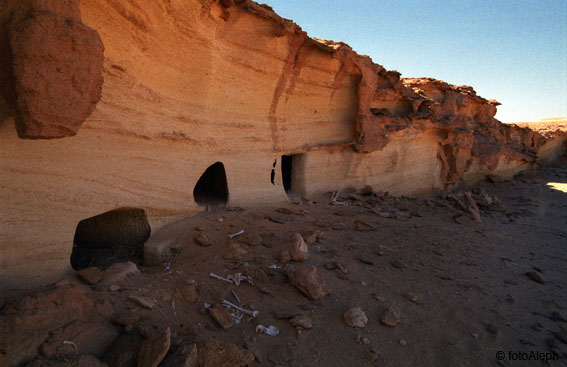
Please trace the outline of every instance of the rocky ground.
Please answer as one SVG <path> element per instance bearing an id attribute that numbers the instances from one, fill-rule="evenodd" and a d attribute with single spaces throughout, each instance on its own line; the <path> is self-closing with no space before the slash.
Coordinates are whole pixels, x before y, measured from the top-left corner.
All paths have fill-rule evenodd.
<path id="1" fill-rule="evenodd" d="M 95 268 L 85 269 L 43 290 L 10 292 L 0 299 L 0 365 L 59 366 L 312 366 L 566 366 L 567 358 L 567 164 L 565 160 L 509 182 L 486 182 L 466 190 L 423 198 L 394 197 L 368 189 L 357 192 L 342 192 L 331 201 L 331 195 L 268 207 L 234 208 L 216 207 L 167 228 L 159 234 L 172 250 L 169 262 L 151 267 L 140 262 L 115 264 L 105 271 Z"/>

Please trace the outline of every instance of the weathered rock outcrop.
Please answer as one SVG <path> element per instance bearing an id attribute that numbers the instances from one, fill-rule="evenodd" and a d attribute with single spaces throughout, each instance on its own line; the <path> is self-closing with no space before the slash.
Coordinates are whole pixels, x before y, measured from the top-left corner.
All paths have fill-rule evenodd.
<path id="1" fill-rule="evenodd" d="M 4 95 L 15 91 L 15 106 L 18 112 L 16 123 L 21 138 L 57 138 L 75 135 L 79 127 L 94 110 L 101 97 L 103 79 L 102 75 L 103 49 L 102 42 L 97 32 L 81 23 L 77 1 L 69 1 L 59 4 L 55 1 L 43 1 L 13 2 L 5 8 L 4 12 L 12 10 L 6 27 L 9 38 L 10 51 L 4 55 L 2 62 L 10 64 L 6 69 L 11 69 L 12 75 L 6 78 L 14 81 L 13 90 L 5 90 Z M 6 14 L 2 14 L 5 22 Z"/>
<path id="2" fill-rule="evenodd" d="M 507 177 L 534 165 L 546 138 L 528 129 L 504 125 L 494 119 L 497 103 L 480 98 L 470 87 L 458 87 L 431 79 L 402 79 L 397 71 L 389 71 L 342 43 L 312 39 L 299 26 L 250 0 L 221 1 L 197 0 L 139 3 L 120 0 L 25 0 L 0 8 L 0 114 L 0 139 L 2 146 L 0 189 L 1 234 L 0 253 L 0 287 L 46 283 L 67 271 L 77 222 L 122 206 L 144 208 L 153 229 L 196 210 L 209 201 L 236 205 L 287 200 L 286 190 L 305 196 L 365 184 L 395 194 L 418 195 L 479 179 L 487 175 Z M 52 138 L 77 134 L 73 138 L 32 140 L 17 138 Z M 202 186 L 223 188 L 222 194 Z"/>

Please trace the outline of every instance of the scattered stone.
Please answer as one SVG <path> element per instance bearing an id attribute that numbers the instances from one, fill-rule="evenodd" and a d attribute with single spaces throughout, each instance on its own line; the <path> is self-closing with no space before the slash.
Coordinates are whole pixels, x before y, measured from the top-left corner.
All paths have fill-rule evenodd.
<path id="1" fill-rule="evenodd" d="M 183 303 L 187 304 L 191 304 L 195 302 L 198 298 L 198 293 L 197 286 L 194 284 L 191 285 L 178 287 L 175 293 L 177 298 L 181 300 Z"/>
<path id="2" fill-rule="evenodd" d="M 289 276 L 291 284 L 295 286 L 299 290 L 312 300 L 316 300 L 320 299 L 326 295 L 326 293 L 323 289 L 323 283 L 319 279 L 317 272 L 317 268 L 313 265 L 301 267 L 292 271 Z"/>
<path id="3" fill-rule="evenodd" d="M 393 251 L 389 248 L 385 246 L 379 245 L 378 248 L 377 254 L 380 256 L 385 256 Z"/>
<path id="4" fill-rule="evenodd" d="M 369 265 L 374 265 L 374 263 L 371 259 L 364 257 L 359 257 L 358 260 L 362 263 Z"/>
<path id="5" fill-rule="evenodd" d="M 355 220 L 354 225 L 355 223 L 355 230 L 360 231 L 375 231 L 377 227 L 365 221 L 361 220 Z"/>
<path id="6" fill-rule="evenodd" d="M 169 350 L 171 343 L 171 332 L 169 326 L 163 330 L 156 333 L 142 342 L 138 359 L 138 367 L 157 367 L 164 358 Z"/>
<path id="7" fill-rule="evenodd" d="M 296 214 L 295 212 L 287 208 L 280 207 L 282 208 L 277 208 L 275 211 L 281 214 L 289 215 Z"/>
<path id="8" fill-rule="evenodd" d="M 418 206 L 414 206 L 409 212 L 410 215 L 416 217 L 422 217 L 422 215 L 419 207 Z"/>
<path id="9" fill-rule="evenodd" d="M 222 306 L 218 304 L 212 306 L 207 310 L 212 319 L 224 329 L 229 329 L 235 325 L 234 320 L 231 313 L 229 309 Z"/>
<path id="10" fill-rule="evenodd" d="M 368 338 L 363 336 L 361 335 L 363 334 L 358 333 L 355 338 L 356 343 L 359 344 L 364 345 L 368 345 L 370 342 Z"/>
<path id="11" fill-rule="evenodd" d="M 241 348 L 232 343 L 224 343 L 214 339 L 208 339 L 198 346 L 198 362 L 195 366 L 204 367 L 243 367 L 249 365 L 255 358 L 254 353 L 247 349 Z"/>
<path id="12" fill-rule="evenodd" d="M 290 319 L 294 317 L 294 316 L 298 314 L 298 311 L 290 309 L 282 309 L 284 310 L 279 310 L 273 311 L 273 314 L 275 318 L 280 319 Z"/>
<path id="13" fill-rule="evenodd" d="M 301 235 L 297 233 L 293 233 L 291 237 L 291 241 L 289 246 L 289 250 L 290 256 L 292 261 L 298 261 L 302 262 L 307 260 L 308 248 L 306 243 Z"/>
<path id="14" fill-rule="evenodd" d="M 258 246 L 262 244 L 263 243 L 263 239 L 259 234 L 255 233 L 246 233 L 242 236 L 238 237 L 238 241 L 247 245 L 252 246 Z"/>
<path id="15" fill-rule="evenodd" d="M 349 327 L 358 328 L 364 328 L 368 322 L 368 318 L 364 312 L 360 307 L 355 307 L 346 311 L 343 316 L 345 322 Z"/>
<path id="16" fill-rule="evenodd" d="M 155 306 L 155 302 L 148 298 L 140 296 L 131 295 L 127 299 L 141 306 L 149 309 L 153 309 Z"/>
<path id="17" fill-rule="evenodd" d="M 383 325 L 390 327 L 394 327 L 398 325 L 400 322 L 400 313 L 397 309 L 393 307 L 390 307 L 383 311 L 380 321 Z"/>
<path id="18" fill-rule="evenodd" d="M 399 260 L 395 260 L 390 263 L 393 267 L 398 269 L 402 269 L 406 268 L 406 265 L 400 261 Z"/>
<path id="19" fill-rule="evenodd" d="M 402 338 L 399 342 L 401 346 L 405 346 L 407 345 L 407 341 L 403 339 Z"/>
<path id="20" fill-rule="evenodd" d="M 317 239 L 321 234 L 320 231 L 316 231 L 314 230 L 312 231 L 308 231 L 304 233 L 303 234 L 303 238 L 306 243 L 311 244 L 315 243 Z"/>
<path id="21" fill-rule="evenodd" d="M 230 240 L 229 240 L 227 244 L 227 250 L 223 256 L 224 259 L 231 260 L 238 260 L 242 258 L 243 256 L 248 254 L 248 249 L 243 245 L 237 242 Z"/>
<path id="22" fill-rule="evenodd" d="M 112 284 L 114 285 L 110 285 L 109 288 L 108 288 L 110 292 L 116 292 L 120 290 L 121 289 L 120 286 L 116 285 Z"/>
<path id="23" fill-rule="evenodd" d="M 336 262 L 330 262 L 332 263 L 327 263 L 324 265 L 325 269 L 329 270 L 333 270 L 337 269 L 338 265 L 338 263 Z"/>
<path id="24" fill-rule="evenodd" d="M 142 315 L 138 312 L 132 311 L 127 311 L 116 315 L 112 318 L 112 322 L 116 324 L 122 325 L 124 326 L 133 325 L 135 324 L 142 319 Z"/>
<path id="25" fill-rule="evenodd" d="M 212 246 L 215 244 L 214 243 L 203 231 L 193 238 L 193 240 L 194 242 L 201 246 L 208 247 Z"/>
<path id="26" fill-rule="evenodd" d="M 405 211 L 398 211 L 393 214 L 393 218 L 397 220 L 408 220 L 411 218 L 411 214 L 409 212 Z"/>
<path id="27" fill-rule="evenodd" d="M 377 300 L 381 302 L 385 302 L 386 301 L 385 297 L 379 296 L 381 295 L 374 294 L 373 297 Z"/>
<path id="28" fill-rule="evenodd" d="M 403 293 L 403 297 L 410 301 L 415 303 L 416 302 L 418 301 L 418 296 L 414 294 L 410 293 Z"/>
<path id="29" fill-rule="evenodd" d="M 535 323 L 537 324 L 532 325 L 532 330 L 537 331 L 541 331 L 543 329 L 543 325 L 539 322 Z"/>
<path id="30" fill-rule="evenodd" d="M 367 358 L 368 362 L 372 363 L 378 360 L 379 356 L 377 352 L 373 350 L 370 350 Z"/>
<path id="31" fill-rule="evenodd" d="M 529 279 L 533 281 L 541 284 L 545 284 L 544 280 L 540 277 L 540 275 L 535 272 L 533 272 L 529 271 L 531 272 L 526 272 L 525 274 Z"/>
<path id="32" fill-rule="evenodd" d="M 289 216 L 285 215 L 274 215 L 266 217 L 269 221 L 280 224 L 284 224 L 293 222 L 293 218 Z"/>
<path id="33" fill-rule="evenodd" d="M 135 263 L 129 261 L 127 262 L 119 263 L 115 263 L 110 266 L 104 273 L 103 278 L 101 282 L 105 284 L 109 284 L 118 283 L 130 277 L 140 274 L 140 270 L 138 268 Z"/>
<path id="34" fill-rule="evenodd" d="M 83 269 L 76 272 L 76 274 L 85 284 L 92 285 L 97 283 L 102 279 L 103 273 L 100 268 L 96 267 L 89 267 L 84 269 Z"/>
<path id="35" fill-rule="evenodd" d="M 289 321 L 291 325 L 298 329 L 309 329 L 313 328 L 313 323 L 312 319 L 309 315 L 301 313 L 292 317 Z"/>

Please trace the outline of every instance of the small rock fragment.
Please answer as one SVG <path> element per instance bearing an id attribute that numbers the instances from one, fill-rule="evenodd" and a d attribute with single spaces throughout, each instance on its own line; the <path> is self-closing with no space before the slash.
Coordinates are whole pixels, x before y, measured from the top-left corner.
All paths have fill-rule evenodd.
<path id="1" fill-rule="evenodd" d="M 140 350 L 138 361 L 138 367 L 157 367 L 164 358 L 169 350 L 171 343 L 171 332 L 169 326 L 162 331 L 159 332 L 143 341 Z"/>
<path id="2" fill-rule="evenodd" d="M 109 291 L 111 292 L 115 292 L 120 290 L 120 286 L 116 285 L 110 285 L 109 287 Z"/>
<path id="3" fill-rule="evenodd" d="M 215 244 L 214 243 L 204 232 L 202 232 L 197 235 L 197 236 L 193 238 L 194 242 L 201 246 L 208 247 L 209 247 Z"/>
<path id="4" fill-rule="evenodd" d="M 357 220 L 354 222 L 355 226 L 355 230 L 360 231 L 375 231 L 376 229 L 377 228 L 373 225 L 365 221 L 361 220 Z"/>
<path id="5" fill-rule="evenodd" d="M 102 282 L 106 284 L 111 284 L 118 283 L 123 280 L 130 277 L 137 275 L 141 273 L 135 263 L 129 261 L 127 262 L 119 263 L 115 263 L 110 266 L 104 273 L 103 277 Z"/>
<path id="6" fill-rule="evenodd" d="M 410 302 L 414 302 L 414 303 L 418 301 L 418 296 L 414 294 L 405 292 L 407 293 L 403 293 L 403 297 L 410 301 Z"/>
<path id="7" fill-rule="evenodd" d="M 237 239 L 239 240 L 238 241 L 247 245 L 252 246 L 258 246 L 262 244 L 263 243 L 263 239 L 259 234 L 255 233 L 247 233 Z"/>
<path id="8" fill-rule="evenodd" d="M 289 320 L 290 324 L 296 328 L 301 329 L 309 329 L 313 328 L 313 323 L 312 319 L 309 315 L 301 313 L 294 316 Z"/>
<path id="9" fill-rule="evenodd" d="M 229 329 L 235 325 L 234 320 L 231 313 L 229 309 L 222 306 L 218 304 L 212 306 L 207 310 L 212 319 L 224 329 Z"/>
<path id="10" fill-rule="evenodd" d="M 299 261 L 301 262 L 307 260 L 308 248 L 306 243 L 301 235 L 297 233 L 293 233 L 291 237 L 291 242 L 289 246 L 289 251 L 291 260 L 295 261 Z"/>
<path id="11" fill-rule="evenodd" d="M 317 272 L 317 268 L 313 265 L 298 268 L 292 271 L 289 276 L 291 284 L 293 285 L 303 293 L 309 298 L 313 300 L 317 300 L 320 299 L 326 295 L 325 291 L 323 289 L 323 282 L 320 281 Z"/>
<path id="12" fill-rule="evenodd" d="M 302 236 L 306 243 L 311 244 L 315 243 L 317 239 L 321 234 L 320 231 L 312 230 L 313 231 L 308 231 L 303 234 L 303 236 Z"/>
<path id="13" fill-rule="evenodd" d="M 183 286 L 177 288 L 176 293 L 177 298 L 179 298 L 183 303 L 188 304 L 194 303 L 198 298 L 198 293 L 197 288 L 195 284 L 191 285 Z"/>
<path id="14" fill-rule="evenodd" d="M 386 301 L 385 297 L 375 294 L 372 296 L 377 300 L 381 302 L 385 302 Z"/>
<path id="15" fill-rule="evenodd" d="M 228 241 L 227 246 L 227 250 L 223 256 L 224 259 L 231 260 L 237 260 L 241 258 L 245 255 L 248 254 L 248 249 L 243 245 L 237 242 L 233 241 Z"/>
<path id="16" fill-rule="evenodd" d="M 398 325 L 400 322 L 400 313 L 397 309 L 393 307 L 390 307 L 383 311 L 380 321 L 383 325 L 390 327 L 394 327 Z"/>
<path id="17" fill-rule="evenodd" d="M 366 345 L 368 345 L 370 342 L 368 338 L 363 336 L 360 333 L 356 335 L 355 340 L 357 344 Z"/>
<path id="18" fill-rule="evenodd" d="M 343 316 L 345 322 L 349 327 L 358 328 L 364 328 L 368 322 L 368 318 L 364 312 L 360 307 L 355 307 L 346 311 Z"/>
<path id="19" fill-rule="evenodd" d="M 538 273 L 530 271 L 531 272 L 526 272 L 525 274 L 529 279 L 533 281 L 541 284 L 545 284 L 544 280 L 542 279 Z"/>
<path id="20" fill-rule="evenodd" d="M 358 260 L 362 263 L 369 265 L 374 265 L 374 263 L 371 259 L 364 257 L 359 257 Z"/>
<path id="21" fill-rule="evenodd" d="M 395 260 L 391 262 L 391 266 L 398 269 L 402 269 L 406 268 L 406 265 L 402 262 L 398 260 Z"/>
<path id="22" fill-rule="evenodd" d="M 401 346 L 405 346 L 407 345 L 407 341 L 403 339 L 402 338 L 399 342 Z"/>
<path id="23" fill-rule="evenodd" d="M 139 305 L 149 309 L 153 309 L 155 306 L 155 302 L 148 298 L 140 296 L 136 296 L 132 295 L 128 297 L 128 301 L 129 300 Z"/>
<path id="24" fill-rule="evenodd" d="M 76 272 L 76 274 L 85 284 L 92 285 L 97 283 L 102 279 L 103 273 L 100 268 L 96 267 L 89 267 L 84 269 L 83 269 Z"/>

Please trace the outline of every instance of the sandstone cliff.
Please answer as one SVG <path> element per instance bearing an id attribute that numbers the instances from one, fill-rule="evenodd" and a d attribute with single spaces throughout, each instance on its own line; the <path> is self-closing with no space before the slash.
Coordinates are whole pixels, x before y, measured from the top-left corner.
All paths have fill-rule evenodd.
<path id="1" fill-rule="evenodd" d="M 2 287 L 48 282 L 67 270 L 77 222 L 121 206 L 145 208 L 153 228 L 199 209 L 197 194 L 236 205 L 287 200 L 286 190 L 304 196 L 338 189 L 368 185 L 396 194 L 419 195 L 471 182 L 489 175 L 508 177 L 533 166 L 548 138 L 529 129 L 500 123 L 494 117 L 498 103 L 478 97 L 471 87 L 455 86 L 432 79 L 402 79 L 397 71 L 389 71 L 344 44 L 310 38 L 298 25 L 277 15 L 270 8 L 248 0 L 193 0 L 139 3 L 121 0 L 27 0 L 8 4 L 0 10 L 0 128 L 2 146 L 0 275 Z M 220 187 L 223 192 L 200 192 L 201 187 Z M 554 152 L 564 148 L 553 145 Z"/>

